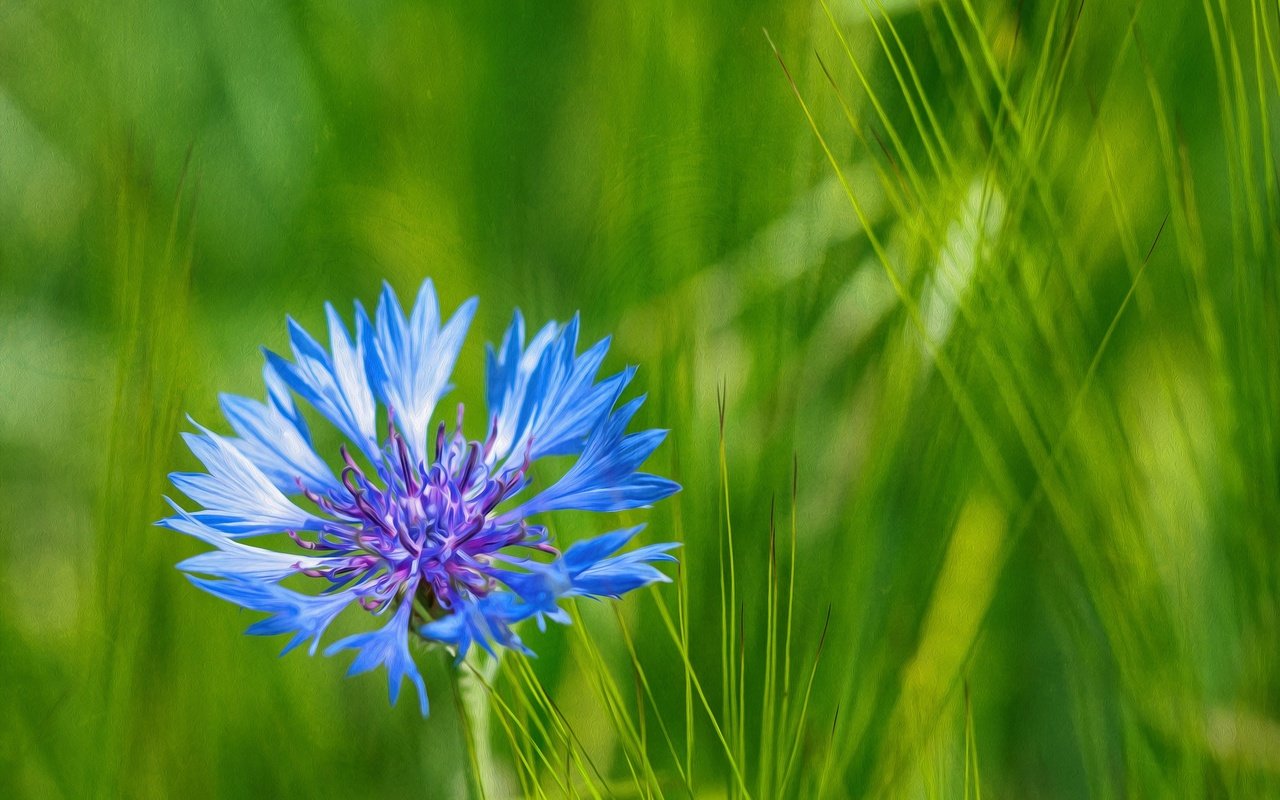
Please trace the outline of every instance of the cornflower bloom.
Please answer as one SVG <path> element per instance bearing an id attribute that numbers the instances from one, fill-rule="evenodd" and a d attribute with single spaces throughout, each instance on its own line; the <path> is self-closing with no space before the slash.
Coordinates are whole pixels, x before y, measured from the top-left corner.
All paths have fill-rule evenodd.
<path id="1" fill-rule="evenodd" d="M 326 304 L 329 350 L 289 318 L 292 361 L 266 350 L 266 402 L 222 394 L 221 407 L 236 436 L 226 437 L 204 428 L 182 436 L 208 472 L 171 474 L 171 481 L 201 508 L 187 511 L 169 499 L 176 513 L 157 523 L 201 540 L 215 548 L 179 563 L 195 586 L 244 608 L 268 614 L 246 630 L 253 635 L 290 635 L 284 653 L 307 641 L 313 656 L 327 628 L 346 607 L 357 606 L 386 622 L 328 645 L 325 655 L 354 649 L 349 675 L 385 666 L 393 705 L 405 677 L 417 687 L 422 715 L 428 712 L 427 693 L 409 648 L 412 636 L 450 646 L 461 660 L 473 645 L 528 651 L 512 628 L 523 620 L 570 622 L 559 601 L 574 597 L 612 597 L 667 578 L 652 563 L 672 560 L 670 542 L 619 552 L 643 526 L 614 531 L 559 549 L 541 518 L 548 512 L 575 509 L 610 513 L 647 506 L 679 490 L 678 483 L 637 470 L 665 437 L 665 430 L 625 431 L 645 397 L 618 404 L 635 368 L 596 380 L 610 342 L 607 338 L 578 354 L 579 321 L 546 324 L 526 343 L 524 320 L 518 310 L 499 348 L 488 347 L 485 436 L 473 441 L 464 434 L 461 403 L 452 426 L 432 423 L 477 304 L 473 297 L 445 322 L 428 279 L 407 319 L 391 287 L 385 284 L 373 321 L 357 301 L 354 342 L 332 305 Z M 344 438 L 337 473 L 317 453 L 295 396 L 309 405 Z M 547 456 L 577 456 L 559 480 L 530 493 L 530 464 Z M 243 540 L 283 533 L 297 546 L 290 552 L 245 544 Z M 384 407 L 385 436 L 378 439 L 379 404 Z M 285 582 L 314 586 L 308 593 L 283 586 Z"/>

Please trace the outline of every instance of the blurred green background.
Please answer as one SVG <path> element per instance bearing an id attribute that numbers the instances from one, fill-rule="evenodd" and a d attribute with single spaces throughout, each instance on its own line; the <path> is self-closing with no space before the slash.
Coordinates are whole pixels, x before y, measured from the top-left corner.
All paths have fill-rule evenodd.
<path id="1" fill-rule="evenodd" d="M 577 628 L 528 633 L 536 676 L 575 733 L 564 742 L 509 699 L 538 753 L 493 710 L 487 796 L 545 791 L 547 796 L 1262 797 L 1280 794 L 1280 290 L 1280 176 L 1277 172 L 1280 6 L 1263 0 L 1092 3 L 1013 0 L 644 3 L 16 2 L 0 4 L 0 795 L 8 797 L 460 796 L 476 792 L 446 654 L 421 652 L 434 713 L 424 722 L 411 701 L 389 709 L 382 674 L 344 680 L 345 658 L 274 657 L 282 642 L 240 635 L 253 617 L 192 589 L 172 566 L 199 546 L 156 527 L 170 471 L 195 465 L 178 438 L 186 413 L 217 429 L 216 392 L 260 395 L 260 347 L 285 348 L 285 314 L 321 331 L 323 301 L 373 303 L 383 278 L 407 297 L 431 275 L 446 307 L 481 296 L 451 400 L 481 401 L 483 342 L 498 339 L 515 305 L 534 323 L 582 311 L 587 336 L 616 335 L 607 366 L 640 365 L 641 423 L 673 430 L 649 466 L 684 483 L 676 499 L 622 521 L 649 521 L 648 541 L 683 537 L 681 584 L 583 610 Z M 616 526 L 618 520 L 569 516 L 556 524 L 564 540 Z M 691 672 L 658 609 L 685 620 Z M 780 677 L 788 606 L 793 664 L 785 702 Z M 520 696 L 514 659 L 497 676 L 499 697 Z M 770 584 L 770 514 L 776 503 L 778 584 Z M 554 775 L 581 752 L 594 779 Z M 732 526 L 734 599 L 721 600 L 728 546 Z M 719 467 L 717 391 L 724 400 L 725 474 Z"/>

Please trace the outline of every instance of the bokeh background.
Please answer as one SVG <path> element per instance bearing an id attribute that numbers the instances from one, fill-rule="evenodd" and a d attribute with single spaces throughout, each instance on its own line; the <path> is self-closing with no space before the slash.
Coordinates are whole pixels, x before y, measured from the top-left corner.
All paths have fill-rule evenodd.
<path id="1" fill-rule="evenodd" d="M 11 0 L 0 6 L 0 789 L 4 797 L 503 796 L 1267 797 L 1280 792 L 1280 340 L 1279 7 L 1265 0 L 681 2 L 638 3 L 50 2 Z M 608 607 L 583 608 L 576 628 L 526 633 L 540 659 L 500 668 L 493 687 L 513 711 L 493 710 L 477 783 L 446 653 L 421 651 L 434 711 L 424 722 L 411 701 L 389 708 L 380 674 L 344 680 L 344 658 L 274 657 L 282 643 L 240 635 L 253 617 L 192 589 L 172 566 L 199 546 L 157 527 L 168 472 L 195 465 L 178 438 L 188 415 L 217 429 L 216 393 L 260 394 L 260 345 L 285 349 L 285 315 L 322 330 L 324 301 L 373 303 L 383 279 L 409 297 L 430 275 L 446 307 L 482 298 L 450 400 L 480 402 L 484 342 L 498 339 L 516 305 L 534 322 L 581 312 L 587 337 L 615 336 L 607 367 L 637 364 L 643 424 L 672 430 L 649 466 L 684 483 L 682 495 L 624 521 L 649 521 L 648 540 L 683 539 L 679 582 Z M 545 688 L 574 735 L 538 727 L 515 672 Z M 568 541 L 616 522 L 570 515 L 556 529 Z M 659 609 L 669 609 L 684 637 L 670 635 Z"/>

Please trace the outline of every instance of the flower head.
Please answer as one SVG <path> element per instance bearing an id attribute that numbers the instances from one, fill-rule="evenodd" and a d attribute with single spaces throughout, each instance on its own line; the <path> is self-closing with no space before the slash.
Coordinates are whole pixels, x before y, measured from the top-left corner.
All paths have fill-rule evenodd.
<path id="1" fill-rule="evenodd" d="M 488 350 L 485 431 L 479 440 L 464 435 L 462 404 L 449 425 L 436 414 L 476 305 L 473 298 L 444 322 L 430 281 L 425 282 L 407 319 L 390 285 L 384 291 L 373 319 L 356 303 L 354 341 L 332 305 L 327 305 L 329 349 L 289 319 L 292 360 L 267 351 L 265 402 L 223 394 L 221 404 L 234 438 L 203 429 L 183 436 L 207 472 L 172 474 L 171 482 L 201 508 L 189 512 L 171 501 L 176 513 L 158 524 L 197 538 L 214 547 L 179 564 L 197 587 L 245 608 L 268 614 L 247 633 L 290 636 L 285 651 L 307 642 L 313 655 L 328 627 L 344 609 L 354 605 L 385 620 L 378 628 L 333 642 L 324 654 L 354 649 L 351 675 L 385 665 L 393 704 L 405 677 L 417 686 L 422 714 L 427 714 L 427 694 L 408 647 L 411 635 L 452 646 L 460 660 L 473 645 L 527 650 L 513 628 L 522 620 L 569 622 L 559 601 L 576 596 L 613 597 L 654 582 L 668 580 L 652 563 L 673 560 L 668 542 L 619 553 L 640 528 L 614 531 L 560 550 L 540 518 L 549 511 L 572 509 L 612 512 L 648 506 L 680 489 L 676 482 L 637 471 L 666 435 L 662 430 L 625 431 L 643 396 L 618 405 L 633 369 L 596 380 L 609 343 L 606 339 L 578 354 L 578 319 L 564 325 L 549 323 L 528 340 L 518 310 L 499 348 Z M 335 469 L 317 453 L 294 396 L 309 405 L 346 440 L 334 457 Z M 577 456 L 562 478 L 535 492 L 529 465 L 545 456 Z M 293 552 L 248 545 L 242 539 L 286 533 Z"/>

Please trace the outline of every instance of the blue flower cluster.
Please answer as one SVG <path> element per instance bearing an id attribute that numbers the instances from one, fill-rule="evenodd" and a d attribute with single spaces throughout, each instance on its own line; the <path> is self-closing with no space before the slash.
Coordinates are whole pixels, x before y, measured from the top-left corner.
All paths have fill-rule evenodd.
<path id="1" fill-rule="evenodd" d="M 527 650 L 513 629 L 522 620 L 569 622 L 560 600 L 577 596 L 612 597 L 666 578 L 652 563 L 672 560 L 670 542 L 620 552 L 641 528 L 620 529 L 559 550 L 546 527 L 533 520 L 550 511 L 574 509 L 613 512 L 649 506 L 679 490 L 678 483 L 637 470 L 666 436 L 663 430 L 626 431 L 644 397 L 618 404 L 634 369 L 596 380 L 610 341 L 606 339 L 578 354 L 578 321 L 547 324 L 526 342 L 525 324 L 518 310 L 499 348 L 487 351 L 486 436 L 471 441 L 462 433 L 463 409 L 459 404 L 455 426 L 433 423 L 477 303 L 472 299 L 443 321 L 431 282 L 426 280 L 407 319 L 392 289 L 386 285 L 373 319 L 356 302 L 354 341 L 332 305 L 327 305 L 329 349 L 289 319 L 293 361 L 267 351 L 265 402 L 223 394 L 221 407 L 236 436 L 226 437 L 204 428 L 183 437 L 207 472 L 171 474 L 173 484 L 200 507 L 191 512 L 170 501 L 176 513 L 158 524 L 197 538 L 214 547 L 179 564 L 197 587 L 242 607 L 267 614 L 247 633 L 291 636 L 285 652 L 307 641 L 313 655 L 331 622 L 352 603 L 386 620 L 382 627 L 335 641 L 323 652 L 356 651 L 350 675 L 386 666 L 393 704 L 405 677 L 417 687 L 424 716 L 428 697 L 409 648 L 411 633 L 453 647 L 461 660 L 472 645 Z M 317 452 L 295 396 L 313 408 L 344 437 L 337 473 Z M 576 456 L 576 461 L 554 484 L 527 494 L 530 464 L 546 456 Z M 243 540 L 283 532 L 293 541 L 294 553 L 248 545 Z M 281 585 L 293 576 L 318 588 L 308 593 Z M 386 436 L 378 438 L 380 405 Z"/>

